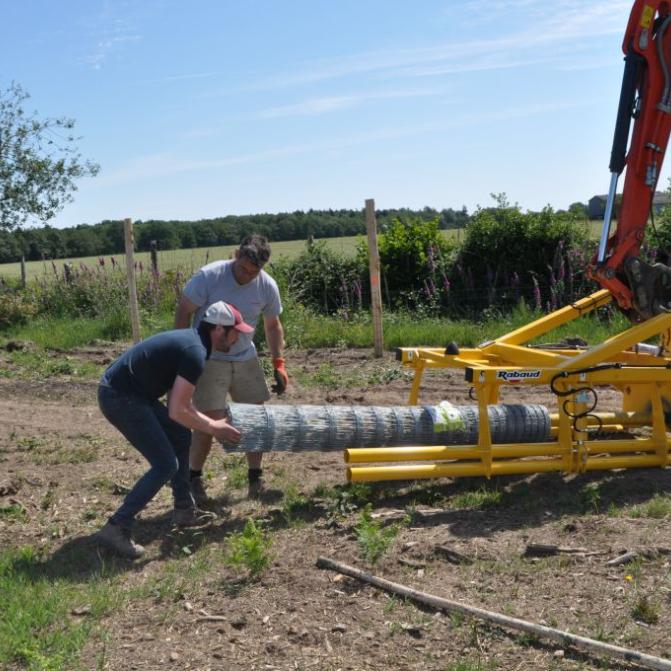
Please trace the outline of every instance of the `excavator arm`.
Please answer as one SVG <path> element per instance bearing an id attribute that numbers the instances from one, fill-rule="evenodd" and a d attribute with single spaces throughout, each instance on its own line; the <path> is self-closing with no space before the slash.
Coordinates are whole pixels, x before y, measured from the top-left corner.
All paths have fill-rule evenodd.
<path id="1" fill-rule="evenodd" d="M 639 256 L 671 130 L 671 0 L 636 0 L 631 12 L 623 44 L 625 65 L 610 163 L 611 179 L 598 251 L 589 268 L 590 276 L 610 291 L 620 307 L 635 321 L 642 321 L 662 312 L 671 311 L 671 268 L 661 263 L 648 264 Z M 627 169 L 616 230 L 610 234 L 618 180 L 626 165 Z M 627 149 L 632 122 L 631 141 Z"/>

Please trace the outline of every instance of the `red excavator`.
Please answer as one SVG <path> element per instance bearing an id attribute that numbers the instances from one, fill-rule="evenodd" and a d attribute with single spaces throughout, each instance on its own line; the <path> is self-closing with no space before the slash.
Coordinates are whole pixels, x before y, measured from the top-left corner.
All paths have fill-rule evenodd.
<path id="1" fill-rule="evenodd" d="M 671 268 L 661 263 L 648 264 L 639 255 L 649 217 L 652 213 L 652 203 L 671 131 L 671 3 L 667 0 L 635 0 L 623 42 L 625 65 L 610 163 L 611 179 L 599 248 L 589 270 L 592 278 L 611 292 L 621 309 L 628 313 L 634 322 L 671 310 Z M 610 235 L 618 178 L 626 166 L 627 170 L 616 231 Z M 634 123 L 628 152 L 627 146 L 632 119 Z"/>

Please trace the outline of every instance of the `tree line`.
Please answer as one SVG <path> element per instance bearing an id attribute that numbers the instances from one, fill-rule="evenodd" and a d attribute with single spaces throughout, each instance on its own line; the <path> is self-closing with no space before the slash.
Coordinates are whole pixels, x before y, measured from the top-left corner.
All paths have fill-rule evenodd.
<path id="1" fill-rule="evenodd" d="M 135 221 L 136 248 L 140 251 L 149 251 L 154 240 L 159 250 L 182 249 L 238 244 L 247 233 L 254 232 L 264 235 L 272 241 L 283 241 L 350 236 L 365 233 L 365 223 L 363 210 L 342 209 L 312 210 L 273 214 L 235 215 L 194 221 L 172 220 Z M 105 220 L 96 224 L 83 224 L 73 227 L 59 229 L 49 226 L 9 230 L 0 229 L 0 263 L 17 262 L 24 256 L 28 260 L 71 258 L 124 253 L 123 220 Z M 377 216 L 381 231 L 394 219 L 418 218 L 425 221 L 438 220 L 441 229 L 463 228 L 470 219 L 466 207 L 456 211 L 450 208 L 441 210 L 426 207 L 421 210 L 402 209 L 398 210 L 378 210 Z"/>

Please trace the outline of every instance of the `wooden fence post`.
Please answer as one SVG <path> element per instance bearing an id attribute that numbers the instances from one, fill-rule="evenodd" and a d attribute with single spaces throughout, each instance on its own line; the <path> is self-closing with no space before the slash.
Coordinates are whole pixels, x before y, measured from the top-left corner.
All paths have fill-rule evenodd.
<path id="1" fill-rule="evenodd" d="M 128 286 L 129 292 L 129 303 L 130 317 L 132 329 L 132 335 L 134 343 L 138 343 L 141 339 L 140 333 L 139 314 L 135 276 L 134 259 L 134 244 L 133 223 L 131 218 L 124 219 L 124 229 L 126 260 Z"/>
<path id="2" fill-rule="evenodd" d="M 366 199 L 365 204 L 366 222 L 368 239 L 370 286 L 371 290 L 371 302 L 374 331 L 374 339 L 375 357 L 380 358 L 383 354 L 382 304 L 381 298 L 379 254 L 378 249 L 374 199 Z"/>
<path id="3" fill-rule="evenodd" d="M 20 267 L 21 271 L 21 288 L 25 289 L 26 287 L 26 266 L 25 255 L 21 255 L 21 263 Z"/>
<path id="4" fill-rule="evenodd" d="M 156 276 L 158 275 L 158 269 L 157 246 L 157 240 L 150 240 L 150 253 L 152 273 Z"/>

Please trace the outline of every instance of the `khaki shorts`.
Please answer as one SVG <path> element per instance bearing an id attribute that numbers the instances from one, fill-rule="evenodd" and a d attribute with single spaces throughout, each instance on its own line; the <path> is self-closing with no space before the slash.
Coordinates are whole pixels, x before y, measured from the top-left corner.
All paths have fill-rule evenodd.
<path id="1" fill-rule="evenodd" d="M 244 361 L 225 361 L 208 359 L 205 364 L 204 371 L 197 383 L 193 398 L 194 406 L 204 412 L 227 409 L 227 395 L 230 395 L 232 402 L 258 404 L 266 401 L 271 397 L 261 365 L 257 357 Z"/>

